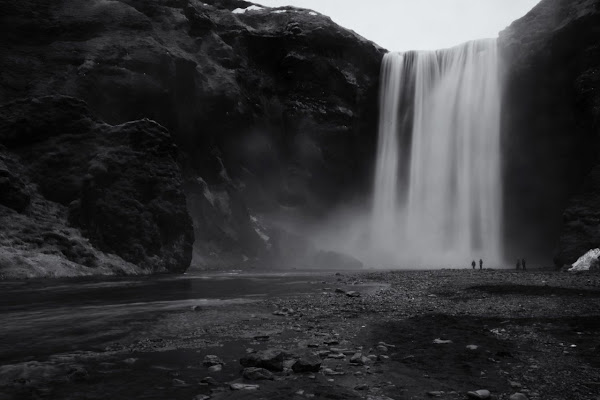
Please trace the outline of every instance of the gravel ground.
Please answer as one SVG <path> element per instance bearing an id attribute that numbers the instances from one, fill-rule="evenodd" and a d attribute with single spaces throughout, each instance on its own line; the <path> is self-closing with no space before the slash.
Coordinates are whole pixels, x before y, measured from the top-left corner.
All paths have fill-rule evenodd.
<path id="1" fill-rule="evenodd" d="M 306 290 L 290 295 L 278 295 L 249 302 L 230 302 L 217 307 L 195 307 L 161 314 L 145 322 L 132 334 L 110 342 L 103 348 L 52 356 L 47 360 L 0 366 L 0 398 L 121 399 L 141 398 L 164 399 L 370 399 L 466 399 L 470 391 L 487 390 L 495 399 L 583 400 L 600 399 L 600 348 L 597 337 L 600 332 L 600 275 L 537 271 L 457 270 L 350 273 L 322 274 L 307 278 Z M 240 360 L 245 357 L 259 356 L 263 350 L 271 350 L 268 362 L 282 361 L 282 371 L 271 368 L 272 379 L 259 380 L 247 373 L 245 378 Z M 317 367 L 311 372 L 294 372 L 292 366 L 299 360 L 310 360 Z M 207 355 L 217 355 L 218 362 L 202 363 Z"/>

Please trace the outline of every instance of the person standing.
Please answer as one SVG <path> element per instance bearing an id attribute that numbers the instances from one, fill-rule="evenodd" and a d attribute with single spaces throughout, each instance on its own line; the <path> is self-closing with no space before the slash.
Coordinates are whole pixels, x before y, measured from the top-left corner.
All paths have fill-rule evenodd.
<path id="1" fill-rule="evenodd" d="M 479 261 L 480 270 L 482 270 L 482 268 L 483 262 L 481 258 Z"/>
<path id="2" fill-rule="evenodd" d="M 476 265 L 476 261 L 474 260 L 473 259 L 471 266 L 472 264 L 472 269 L 475 269 Z"/>
<path id="3" fill-rule="evenodd" d="M 524 270 L 526 270 L 526 260 L 523 258 L 521 262 L 522 268 Z"/>

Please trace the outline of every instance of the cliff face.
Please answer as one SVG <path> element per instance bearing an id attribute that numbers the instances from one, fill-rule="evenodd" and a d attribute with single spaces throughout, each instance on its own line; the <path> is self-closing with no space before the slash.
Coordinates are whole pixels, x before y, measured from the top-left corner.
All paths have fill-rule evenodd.
<path id="1" fill-rule="evenodd" d="M 379 66 L 384 50 L 315 12 L 290 7 L 247 9 L 252 3 L 234 0 L 115 0 L 80 0 L 40 1 L 26 0 L 5 5 L 0 16 L 0 103 L 18 99 L 60 94 L 82 99 L 100 119 L 116 125 L 148 117 L 168 129 L 180 150 L 179 163 L 183 169 L 187 201 L 194 223 L 197 261 L 204 266 L 233 264 L 245 259 L 261 257 L 271 246 L 256 215 L 282 211 L 289 214 L 319 216 L 359 194 L 368 193 L 376 135 Z M 96 204 L 82 207 L 70 221 L 92 233 L 96 225 L 88 220 L 103 208 Z M 85 199 L 107 200 L 96 187 L 84 186 Z M 146 230 L 135 221 L 131 221 L 131 236 Z M 17 195 L 11 195 L 15 204 L 24 201 Z M 19 159 L 27 169 L 31 161 Z M 108 238 L 95 238 L 104 244 Z M 148 239 L 143 248 L 155 239 Z"/>
<path id="2" fill-rule="evenodd" d="M 140 120 L 114 126 L 106 124 L 94 117 L 82 101 L 66 96 L 49 96 L 11 102 L 0 106 L 0 214 L 0 275 L 5 277 L 66 276 L 97 274 L 135 274 L 161 272 L 183 272 L 189 265 L 192 256 L 193 232 L 183 193 L 181 171 L 177 163 L 177 149 L 165 128 L 150 120 Z"/>
<path id="3" fill-rule="evenodd" d="M 592 171 L 598 162 L 600 93 L 600 4 L 592 0 L 544 0 L 524 17 L 514 23 L 500 35 L 500 45 L 505 59 L 507 85 L 503 115 L 503 137 L 506 193 L 505 198 L 507 255 L 514 258 L 525 257 L 548 261 L 553 252 L 557 266 L 573 262 L 589 249 L 600 245 L 600 222 L 596 214 L 600 201 L 597 174 Z"/>

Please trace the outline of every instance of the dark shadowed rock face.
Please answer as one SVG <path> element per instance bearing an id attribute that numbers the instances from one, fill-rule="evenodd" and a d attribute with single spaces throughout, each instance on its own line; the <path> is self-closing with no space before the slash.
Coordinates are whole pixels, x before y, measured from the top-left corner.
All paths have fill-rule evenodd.
<path id="1" fill-rule="evenodd" d="M 0 106 L 0 142 L 5 146 L 0 149 L 0 184 L 4 189 L 0 198 L 0 213 L 5 222 L 0 243 L 5 260 L 13 256 L 22 259 L 22 265 L 31 265 L 18 270 L 8 261 L 0 264 L 0 273 L 10 276 L 62 275 L 104 273 L 183 272 L 190 264 L 193 241 L 192 223 L 187 212 L 180 168 L 177 163 L 177 149 L 166 129 L 151 120 L 136 121 L 114 126 L 106 124 L 92 116 L 83 101 L 63 96 L 51 96 L 11 102 Z M 56 259 L 45 266 L 31 261 L 37 257 L 36 253 L 53 254 Z M 26 221 L 27 228 L 17 227 L 19 220 Z M 53 271 L 54 262 L 62 265 Z"/>
<path id="2" fill-rule="evenodd" d="M 323 215 L 338 205 L 369 192 L 376 136 L 379 67 L 384 51 L 369 41 L 333 23 L 328 17 L 307 10 L 290 7 L 233 13 L 238 8 L 245 9 L 253 3 L 235 0 L 121 0 L 113 1 L 93 0 L 23 1 L 4 7 L 0 22 L 0 101 L 58 93 L 84 99 L 98 116 L 112 125 L 149 117 L 169 129 L 182 152 L 181 162 L 190 184 L 186 186 L 201 204 L 190 205 L 197 236 L 207 238 L 195 248 L 204 265 L 229 261 L 230 248 L 237 247 L 235 259 L 253 258 L 265 245 L 249 251 L 260 240 L 251 217 L 257 214 L 284 210 L 295 215 Z M 220 209 L 204 197 L 194 183 L 199 176 L 208 186 L 208 192 L 232 199 L 231 213 Z M 63 188 L 54 200 L 63 202 L 80 183 L 61 181 Z M 158 236 L 149 233 L 146 242 L 154 242 Z"/>
<path id="3" fill-rule="evenodd" d="M 506 61 L 507 85 L 503 115 L 503 143 L 506 193 L 505 198 L 507 253 L 509 258 L 528 257 L 548 261 L 554 250 L 556 265 L 570 264 L 591 247 L 599 247 L 597 231 L 600 227 L 600 221 L 594 216 L 600 202 L 600 197 L 594 184 L 597 180 L 594 174 L 584 181 L 598 162 L 600 95 L 600 5 L 594 0 L 544 0 L 527 15 L 514 23 L 500 35 L 500 45 Z M 563 222 L 560 218 L 566 208 Z"/>

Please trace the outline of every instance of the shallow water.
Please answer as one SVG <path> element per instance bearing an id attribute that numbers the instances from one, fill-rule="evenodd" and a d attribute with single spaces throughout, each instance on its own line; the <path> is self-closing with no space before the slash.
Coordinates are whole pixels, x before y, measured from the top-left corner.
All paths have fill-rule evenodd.
<path id="1" fill-rule="evenodd" d="M 317 291 L 318 275 L 313 272 L 309 274 L 297 273 L 243 274 L 239 273 L 167 275 L 160 276 L 60 279 L 54 280 L 0 281 L 0 317 L 3 322 L 0 326 L 0 361 L 11 362 L 27 359 L 42 359 L 48 355 L 64 352 L 98 350 L 108 343 L 151 325 L 163 314 L 189 310 L 196 305 L 204 308 L 232 304 L 242 304 L 273 296 L 284 296 Z"/>

